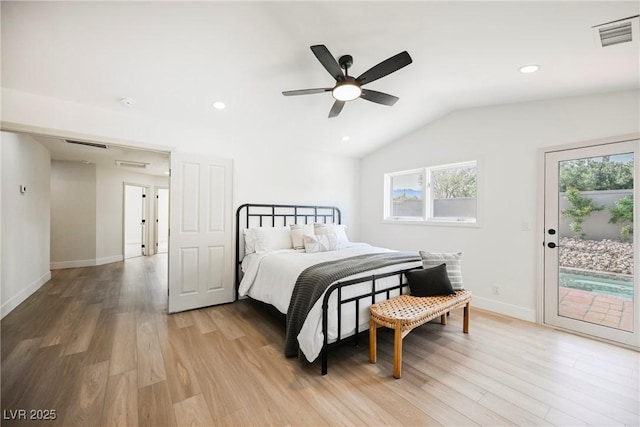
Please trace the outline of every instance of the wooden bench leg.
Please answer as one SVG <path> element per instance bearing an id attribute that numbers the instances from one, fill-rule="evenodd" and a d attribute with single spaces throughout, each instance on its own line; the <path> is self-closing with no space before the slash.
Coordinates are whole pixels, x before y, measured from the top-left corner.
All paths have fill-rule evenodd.
<path id="1" fill-rule="evenodd" d="M 394 331 L 394 361 L 393 376 L 398 379 L 401 378 L 402 358 L 402 339 L 403 341 L 401 321 L 400 319 L 396 321 L 396 325 Z"/>
<path id="2" fill-rule="evenodd" d="M 377 363 L 377 326 L 374 320 L 370 318 L 369 333 L 369 355 L 370 363 Z"/>
<path id="3" fill-rule="evenodd" d="M 463 321 L 463 332 L 468 334 L 469 328 L 470 306 L 470 301 L 469 303 L 468 301 L 464 308 Z"/>
<path id="4" fill-rule="evenodd" d="M 447 315 L 446 313 L 441 315 L 441 324 L 443 325 L 447 325 Z"/>

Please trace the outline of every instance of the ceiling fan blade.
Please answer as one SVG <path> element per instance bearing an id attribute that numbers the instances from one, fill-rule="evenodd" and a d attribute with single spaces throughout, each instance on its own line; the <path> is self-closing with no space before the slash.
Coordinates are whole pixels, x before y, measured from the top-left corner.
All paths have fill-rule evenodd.
<path id="1" fill-rule="evenodd" d="M 336 100 L 331 109 L 328 117 L 331 118 L 338 116 L 342 110 L 346 102 L 342 101 Z"/>
<path id="2" fill-rule="evenodd" d="M 391 106 L 395 104 L 400 98 L 384 93 L 372 90 L 362 89 L 362 93 L 361 93 L 360 97 L 369 101 L 384 105 Z"/>
<path id="3" fill-rule="evenodd" d="M 361 74 L 356 80 L 361 84 L 367 84 L 396 71 L 412 63 L 412 59 L 406 50 L 378 64 Z"/>
<path id="4" fill-rule="evenodd" d="M 312 51 L 319 61 L 325 68 L 334 78 L 337 81 L 342 81 L 344 77 L 343 71 L 334 57 L 325 45 L 315 45 L 310 47 Z"/>
<path id="5" fill-rule="evenodd" d="M 316 88 L 312 89 L 294 90 L 288 91 L 284 91 L 281 93 L 285 96 L 289 96 L 304 95 L 321 93 L 330 92 L 332 91 L 332 88 Z"/>

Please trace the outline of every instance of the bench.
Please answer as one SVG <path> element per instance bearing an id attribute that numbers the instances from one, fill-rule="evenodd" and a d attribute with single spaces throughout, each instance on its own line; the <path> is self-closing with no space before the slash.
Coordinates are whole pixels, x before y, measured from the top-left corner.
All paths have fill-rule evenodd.
<path id="1" fill-rule="evenodd" d="M 370 338 L 369 348 L 371 364 L 377 362 L 377 328 L 383 326 L 394 330 L 394 362 L 393 375 L 396 379 L 401 377 L 402 356 L 402 340 L 413 329 L 440 316 L 442 325 L 447 325 L 447 314 L 450 310 L 464 306 L 463 332 L 468 334 L 471 291 L 467 290 L 459 290 L 453 295 L 422 297 L 416 297 L 409 295 L 402 295 L 370 305 L 370 326 L 369 330 Z"/>

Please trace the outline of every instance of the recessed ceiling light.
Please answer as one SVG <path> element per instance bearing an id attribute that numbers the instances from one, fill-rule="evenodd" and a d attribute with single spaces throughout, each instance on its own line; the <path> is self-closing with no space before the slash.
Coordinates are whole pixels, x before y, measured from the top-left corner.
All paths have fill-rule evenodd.
<path id="1" fill-rule="evenodd" d="M 134 105 L 136 101 L 128 97 L 122 97 L 124 98 L 120 98 L 120 102 L 123 106 L 130 107 Z"/>
<path id="2" fill-rule="evenodd" d="M 348 136 L 342 136 L 341 139 L 341 141 L 346 142 L 350 140 L 350 137 Z"/>
<path id="3" fill-rule="evenodd" d="M 212 103 L 212 106 L 216 109 L 217 109 L 221 110 L 226 108 L 226 104 L 224 102 L 220 101 L 216 101 Z"/>
<path id="4" fill-rule="evenodd" d="M 525 74 L 537 72 L 540 68 L 540 66 L 535 64 L 529 64 L 531 65 L 526 65 L 519 68 L 519 70 L 521 73 L 525 73 Z"/>

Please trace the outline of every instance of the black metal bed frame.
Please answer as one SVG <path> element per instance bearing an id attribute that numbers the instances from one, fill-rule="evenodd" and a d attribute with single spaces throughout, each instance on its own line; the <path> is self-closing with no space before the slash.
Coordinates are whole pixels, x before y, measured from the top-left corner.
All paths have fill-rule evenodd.
<path id="1" fill-rule="evenodd" d="M 357 346 L 360 331 L 359 313 L 360 301 L 370 299 L 372 304 L 384 300 L 375 298 L 382 294 L 386 294 L 386 299 L 390 298 L 392 292 L 402 293 L 408 286 L 404 281 L 404 273 L 412 269 L 404 269 L 402 270 L 337 282 L 331 285 L 324 294 L 322 305 L 322 330 L 324 338 L 321 353 L 321 374 L 326 376 L 328 369 L 328 352 L 348 341 L 355 340 Z M 236 300 L 239 296 L 238 292 L 241 276 L 242 253 L 241 248 L 241 236 L 243 228 L 250 228 L 252 218 L 256 218 L 258 227 L 269 226 L 286 225 L 295 223 L 324 222 L 341 223 L 341 213 L 338 207 L 332 206 L 256 204 L 242 204 L 236 211 L 236 268 L 235 272 L 236 288 Z M 342 306 L 353 303 L 355 307 L 355 333 L 342 339 Z M 328 343 L 328 334 L 329 300 L 335 291 L 337 295 L 337 336 L 335 342 Z M 367 282 L 371 283 L 370 290 L 366 293 L 343 299 L 343 290 L 348 287 Z M 398 276 L 398 283 L 383 289 L 376 289 L 376 281 L 390 276 Z M 241 215 L 244 210 L 244 227 L 241 226 Z"/>

